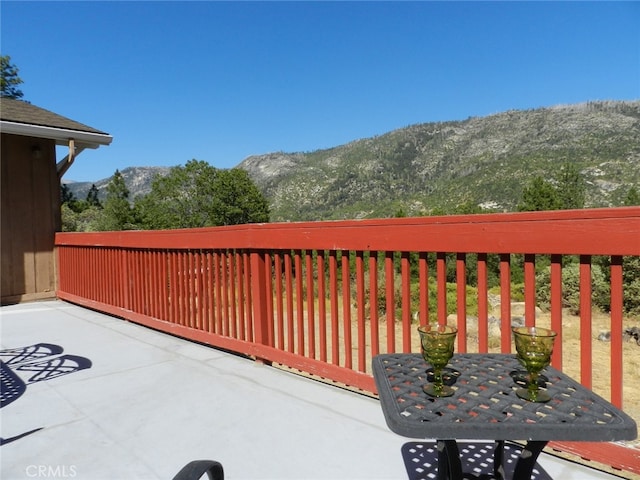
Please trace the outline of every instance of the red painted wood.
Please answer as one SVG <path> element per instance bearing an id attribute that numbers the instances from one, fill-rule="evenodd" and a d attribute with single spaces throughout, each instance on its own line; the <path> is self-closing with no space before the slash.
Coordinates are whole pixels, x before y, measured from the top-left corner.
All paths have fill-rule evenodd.
<path id="1" fill-rule="evenodd" d="M 396 251 L 433 251 L 479 253 L 503 253 L 615 255 L 635 255 L 638 249 L 637 233 L 640 229 L 640 207 L 495 214 L 365 220 L 332 222 L 299 222 L 245 225 L 182 230 L 63 233 L 56 233 L 56 245 L 79 245 L 86 244 L 132 248 L 174 248 L 183 249 L 226 248 L 230 245 L 240 249 L 296 249 L 303 245 L 308 249 L 352 250 L 388 250 L 390 246 Z"/>
<path id="2" fill-rule="evenodd" d="M 293 287 L 292 260 L 290 252 L 285 252 L 285 279 L 287 303 L 287 352 L 294 352 L 294 340 L 295 336 L 294 331 L 294 300 Z"/>
<path id="3" fill-rule="evenodd" d="M 488 353 L 488 282 L 487 259 L 487 254 L 478 254 L 478 266 L 477 270 L 478 286 L 478 353 Z"/>
<path id="4" fill-rule="evenodd" d="M 419 252 L 419 281 L 420 289 L 419 296 L 420 300 L 419 311 L 419 321 L 420 325 L 426 325 L 429 321 L 429 284 L 428 279 L 429 273 L 427 252 Z"/>
<path id="5" fill-rule="evenodd" d="M 266 345 L 270 343 L 269 332 L 272 319 L 267 308 L 268 305 L 266 297 L 269 296 L 266 287 L 266 261 L 265 256 L 257 252 L 252 252 L 249 260 L 252 273 L 251 280 L 251 296 L 255 301 L 253 304 L 253 313 L 255 334 L 252 340 L 255 343 Z"/>
<path id="6" fill-rule="evenodd" d="M 331 313 L 331 333 L 332 354 L 331 363 L 334 365 L 339 365 L 340 344 L 339 343 L 339 326 L 338 283 L 338 271 L 337 252 L 333 249 L 330 253 L 329 262 L 330 299 Z"/>
<path id="7" fill-rule="evenodd" d="M 215 279 L 213 255 L 209 250 L 206 255 L 206 279 L 207 305 L 206 304 L 207 312 L 207 332 L 216 333 L 215 318 L 216 305 L 215 296 Z M 161 278 L 167 278 L 162 273 Z"/>
<path id="8" fill-rule="evenodd" d="M 505 332 L 510 331 L 511 325 L 511 279 L 510 254 L 500 254 L 500 282 L 501 314 L 501 332 Z M 511 353 L 511 336 L 502 334 L 501 337 L 501 353 Z"/>
<path id="9" fill-rule="evenodd" d="M 535 326 L 536 308 L 536 296 L 535 273 L 535 254 L 525 254 L 524 274 L 525 278 L 525 326 Z"/>
<path id="10" fill-rule="evenodd" d="M 328 359 L 327 336 L 327 320 L 326 297 L 325 255 L 325 251 L 323 250 L 318 252 L 316 263 L 317 263 L 318 289 L 318 306 L 319 328 L 319 336 L 320 360 L 326 363 Z"/>
<path id="11" fill-rule="evenodd" d="M 446 257 L 444 252 L 438 252 L 436 260 L 437 280 L 437 313 L 438 323 L 444 326 L 447 322 L 447 299 L 446 276 L 447 269 L 446 264 Z"/>
<path id="12" fill-rule="evenodd" d="M 611 377 L 611 402 L 619 408 L 623 408 L 623 352 L 622 348 L 623 320 L 623 274 L 622 257 L 614 255 L 611 259 L 611 313 L 611 349 L 610 353 L 611 357 L 610 361 Z"/>
<path id="13" fill-rule="evenodd" d="M 365 285 L 364 252 L 356 251 L 356 263 L 355 267 L 356 271 L 356 304 L 357 338 L 357 370 L 364 373 L 367 369 L 365 364 L 366 360 L 366 355 L 365 306 Z"/>
<path id="14" fill-rule="evenodd" d="M 252 340 L 248 333 L 249 318 L 246 317 L 250 314 L 250 310 L 245 311 L 246 296 L 248 293 L 248 289 L 245 289 L 249 274 L 245 275 L 244 264 L 245 255 L 240 252 L 236 252 L 235 256 L 237 289 L 237 296 L 236 305 L 238 329 L 238 338 L 241 340 Z"/>
<path id="15" fill-rule="evenodd" d="M 222 335 L 223 333 L 223 312 L 224 304 L 222 283 L 223 285 L 222 272 L 222 259 L 219 252 L 214 252 L 213 258 L 214 270 L 215 291 L 216 305 L 216 318 L 215 322 L 216 326 L 215 333 Z"/>
<path id="16" fill-rule="evenodd" d="M 402 350 L 406 352 L 411 352 L 411 341 L 412 333 L 411 318 L 412 314 L 411 301 L 411 284 L 409 258 L 409 252 L 402 252 L 401 259 L 401 287 L 402 291 L 401 295 L 402 309 L 401 317 L 402 325 Z"/>
<path id="17" fill-rule="evenodd" d="M 300 355 L 305 356 L 305 340 L 304 317 L 303 271 L 302 266 L 302 253 L 299 249 L 294 252 L 294 267 L 296 310 L 296 318 L 297 348 L 296 352 Z"/>
<path id="18" fill-rule="evenodd" d="M 562 295 L 562 256 L 556 254 L 551 256 L 551 269 L 550 273 L 551 291 L 551 329 L 557 333 L 552 358 L 552 365 L 556 368 L 562 370 L 563 360 L 563 347 L 562 308 L 563 304 Z"/>
<path id="19" fill-rule="evenodd" d="M 275 325 L 274 308 L 273 285 L 273 258 L 271 254 L 267 253 L 265 256 L 265 269 L 264 273 L 266 286 L 264 296 L 267 305 L 268 325 L 268 345 L 273 347 L 275 344 Z M 255 301 L 252 297 L 251 304 Z"/>
<path id="20" fill-rule="evenodd" d="M 314 285 L 313 258 L 310 250 L 305 250 L 305 279 L 306 295 L 307 317 L 308 353 L 309 358 L 316 358 L 315 320 L 315 313 L 314 308 L 315 298 Z"/>
<path id="21" fill-rule="evenodd" d="M 457 253 L 456 262 L 457 311 L 457 323 L 458 333 L 456 338 L 459 352 L 467 352 L 467 332 L 466 325 L 467 321 L 466 304 L 466 254 L 462 253 Z"/>
<path id="22" fill-rule="evenodd" d="M 592 324 L 591 317 L 592 313 L 591 308 L 591 257 L 587 255 L 580 255 L 580 319 L 581 317 L 580 345 L 581 383 L 588 388 L 592 388 Z"/>
<path id="23" fill-rule="evenodd" d="M 395 292 L 394 287 L 395 281 L 393 261 L 393 252 L 387 251 L 385 254 L 385 283 L 386 287 L 385 291 L 386 305 L 386 322 L 387 344 L 387 352 L 392 353 L 396 352 L 395 341 Z"/>
<path id="24" fill-rule="evenodd" d="M 369 261 L 369 296 L 370 306 L 369 313 L 371 325 L 371 353 L 372 357 L 378 355 L 380 351 L 379 324 L 378 309 L 378 252 L 370 252 Z"/>
<path id="25" fill-rule="evenodd" d="M 284 331 L 284 296 L 282 284 L 283 271 L 282 270 L 282 256 L 276 253 L 274 257 L 275 278 L 274 282 L 275 286 L 276 318 L 277 316 L 277 328 L 278 332 L 276 336 L 277 340 L 276 347 L 280 350 L 285 350 Z"/>
<path id="26" fill-rule="evenodd" d="M 602 463 L 602 464 L 611 466 L 616 469 L 635 474 L 640 474 L 640 449 L 627 447 L 623 445 L 613 443 L 581 442 L 550 442 L 548 446 L 559 451 L 563 451 L 569 453 L 579 456 L 584 459 Z"/>
<path id="27" fill-rule="evenodd" d="M 343 308 L 342 317 L 343 324 L 344 346 L 343 352 L 345 356 L 344 367 L 348 369 L 352 369 L 352 357 L 353 353 L 352 340 L 352 334 L 351 327 L 352 323 L 351 316 L 351 293 L 350 276 L 349 251 L 343 251 L 341 256 L 342 276 L 342 304 Z"/>

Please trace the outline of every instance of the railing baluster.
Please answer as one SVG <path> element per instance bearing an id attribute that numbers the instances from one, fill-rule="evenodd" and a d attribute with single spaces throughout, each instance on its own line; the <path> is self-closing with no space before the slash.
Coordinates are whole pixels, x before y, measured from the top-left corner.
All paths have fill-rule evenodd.
<path id="1" fill-rule="evenodd" d="M 242 254 L 243 267 L 244 298 L 241 303 L 244 307 L 243 315 L 246 332 L 246 339 L 251 342 L 254 341 L 254 312 L 252 307 L 253 303 L 251 283 L 251 278 L 250 255 L 244 250 Z M 263 258 L 258 253 L 260 270 L 256 271 L 256 275 L 262 279 L 260 285 L 262 289 L 260 292 L 256 291 L 256 294 L 261 293 L 257 300 L 263 300 L 256 302 L 260 315 L 267 315 L 268 307 L 265 297 L 265 272 L 264 272 L 266 265 Z M 261 333 L 262 337 L 258 343 L 267 345 L 269 336 L 268 333 L 269 328 L 267 323 L 263 325 L 265 330 Z M 268 318 L 257 318 L 257 322 L 267 322 Z"/>
<path id="2" fill-rule="evenodd" d="M 275 287 L 275 295 L 277 323 L 277 348 L 284 351 L 285 350 L 284 331 L 284 300 L 283 285 L 282 257 L 280 253 L 274 253 Z"/>
<path id="3" fill-rule="evenodd" d="M 293 293 L 292 261 L 290 252 L 285 252 L 285 279 L 287 303 L 287 348 L 290 353 L 294 352 L 294 334 L 295 336 L 294 327 L 294 311 L 293 302 L 294 302 Z"/>
<path id="4" fill-rule="evenodd" d="M 404 352 L 411 352 L 411 337 L 412 333 L 411 324 L 412 315 L 411 306 L 411 282 L 410 269 L 409 252 L 402 252 L 401 257 L 401 284 L 402 292 L 401 296 L 402 308 L 402 312 L 401 316 L 402 320 L 402 348 Z"/>
<path id="5" fill-rule="evenodd" d="M 467 337 L 466 292 L 466 253 L 457 253 L 456 258 L 456 281 L 457 303 L 457 323 L 458 333 L 457 335 L 458 351 L 462 353 L 467 353 Z"/>
<path id="6" fill-rule="evenodd" d="M 241 340 L 247 340 L 247 329 L 245 313 L 245 277 L 243 252 L 236 250 L 235 255 L 235 265 L 236 273 L 235 277 L 236 291 L 237 296 L 235 302 L 237 314 L 238 334 L 237 338 Z"/>
<path id="7" fill-rule="evenodd" d="M 264 273 L 266 286 L 265 289 L 265 300 L 267 304 L 268 319 L 269 323 L 268 328 L 268 345 L 273 347 L 275 344 L 275 323 L 274 308 L 273 285 L 274 280 L 273 273 L 273 262 L 272 255 L 267 250 L 262 253 L 265 263 L 265 271 Z M 256 301 L 254 296 L 252 302 Z"/>
<path id="8" fill-rule="evenodd" d="M 357 347 L 358 371 L 366 372 L 366 353 L 365 308 L 365 283 L 364 260 L 364 252 L 360 250 L 355 252 L 356 266 L 356 297 L 357 329 Z"/>
<path id="9" fill-rule="evenodd" d="M 371 251 L 369 254 L 369 299 L 370 307 L 369 311 L 371 334 L 371 352 L 372 358 L 380 353 L 379 319 L 378 316 L 378 251 Z"/>
<path id="10" fill-rule="evenodd" d="M 425 325 L 429 323 L 429 277 L 428 256 L 427 252 L 419 252 L 419 267 L 418 265 L 419 272 L 419 299 L 420 303 L 419 314 L 419 325 Z"/>
<path id="11" fill-rule="evenodd" d="M 319 336 L 320 358 L 321 362 L 327 362 L 328 357 L 327 344 L 327 320 L 326 297 L 325 259 L 325 251 L 320 249 L 317 253 L 316 265 L 317 271 L 318 293 L 318 305 L 319 327 Z"/>
<path id="12" fill-rule="evenodd" d="M 316 358 L 315 320 L 314 301 L 315 297 L 314 286 L 314 281 L 313 262 L 312 251 L 306 249 L 305 254 L 305 281 L 306 295 L 308 343 L 307 345 L 309 358 Z"/>
<path id="13" fill-rule="evenodd" d="M 436 262 L 437 278 L 437 287 L 438 323 L 441 325 L 446 325 L 448 312 L 447 311 L 447 277 L 446 254 L 443 252 L 437 252 Z"/>
<path id="14" fill-rule="evenodd" d="M 332 355 L 331 361 L 333 365 L 339 365 L 340 361 L 340 356 L 339 327 L 339 303 L 338 298 L 339 294 L 338 289 L 338 270 L 337 251 L 332 249 L 329 253 L 329 274 L 330 296 L 331 324 L 331 333 Z"/>
<path id="15" fill-rule="evenodd" d="M 610 361 L 611 379 L 611 402 L 619 408 L 623 407 L 623 351 L 622 347 L 623 325 L 623 258 L 620 256 L 612 256 L 610 269 L 611 277 L 610 285 L 611 293 L 610 305 L 611 325 Z"/>
<path id="16" fill-rule="evenodd" d="M 230 274 L 231 276 L 230 268 L 229 251 L 224 249 L 221 253 L 222 299 L 223 306 L 222 319 L 222 335 L 234 337 L 231 324 L 230 301 Z"/>
<path id="17" fill-rule="evenodd" d="M 525 326 L 535 326 L 536 322 L 536 290 L 535 279 L 535 254 L 525 254 L 524 265 L 525 289 Z"/>
<path id="18" fill-rule="evenodd" d="M 581 383 L 588 388 L 592 388 L 592 323 L 591 300 L 591 255 L 580 255 L 580 320 L 581 378 Z"/>
<path id="19" fill-rule="evenodd" d="M 501 312 L 501 353 L 511 353 L 511 336 L 510 332 L 511 326 L 511 277 L 510 254 L 500 254 L 500 278 Z"/>
<path id="20" fill-rule="evenodd" d="M 387 251 L 385 254 L 385 274 L 386 296 L 386 323 L 387 345 L 387 352 L 392 353 L 396 352 L 395 341 L 395 287 L 393 256 L 393 252 Z"/>
<path id="21" fill-rule="evenodd" d="M 179 305 L 180 309 L 179 320 L 180 325 L 189 326 L 189 251 L 181 252 L 179 256 L 180 260 L 179 268 L 180 280 L 179 287 L 180 285 Z"/>
<path id="22" fill-rule="evenodd" d="M 488 277 L 487 259 L 488 257 L 486 253 L 480 253 L 477 257 L 477 285 L 478 317 L 477 321 L 478 353 L 487 353 L 489 345 L 488 340 Z"/>
<path id="23" fill-rule="evenodd" d="M 215 332 L 220 335 L 224 335 L 223 322 L 224 301 L 223 294 L 222 258 L 220 250 L 215 250 L 213 256 L 214 279 L 215 285 L 215 302 L 216 306 L 215 323 Z"/>
<path id="24" fill-rule="evenodd" d="M 294 264 L 295 286 L 296 312 L 296 325 L 297 341 L 296 354 L 304 356 L 305 354 L 305 338 L 304 315 L 304 292 L 303 279 L 302 254 L 300 250 L 296 250 L 294 253 Z"/>
<path id="25" fill-rule="evenodd" d="M 562 293 L 562 255 L 554 254 L 551 258 L 550 283 L 551 305 L 551 329 L 557 333 L 552 356 L 552 364 L 555 368 L 562 369 L 563 361 L 563 337 L 562 318 L 563 314 L 562 309 L 563 304 Z"/>
<path id="26" fill-rule="evenodd" d="M 344 367 L 348 369 L 352 369 L 352 356 L 353 352 L 352 345 L 352 339 L 351 304 L 351 295 L 350 266 L 349 262 L 350 256 L 348 251 L 342 251 L 341 261 L 342 271 L 342 281 L 343 317 L 344 353 L 345 356 Z"/>

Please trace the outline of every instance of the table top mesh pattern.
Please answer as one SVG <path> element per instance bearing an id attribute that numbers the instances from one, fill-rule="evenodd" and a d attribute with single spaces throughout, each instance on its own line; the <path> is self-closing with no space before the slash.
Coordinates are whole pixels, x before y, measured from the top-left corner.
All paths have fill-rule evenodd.
<path id="1" fill-rule="evenodd" d="M 530 440 L 601 441 L 630 440 L 636 438 L 637 430 L 635 423 L 631 418 L 594 393 L 552 367 L 543 372 L 548 379 L 547 390 L 553 399 L 547 403 L 533 403 L 520 399 L 515 393 L 517 387 L 511 373 L 522 368 L 514 355 L 496 354 L 455 354 L 448 366 L 460 371 L 460 375 L 453 387 L 455 391 L 453 397 L 433 398 L 423 392 L 422 387 L 427 381 L 426 370 L 429 366 L 419 354 L 385 354 L 374 358 L 374 373 L 387 423 L 394 432 L 413 438 L 458 438 L 507 440 L 511 439 Z"/>

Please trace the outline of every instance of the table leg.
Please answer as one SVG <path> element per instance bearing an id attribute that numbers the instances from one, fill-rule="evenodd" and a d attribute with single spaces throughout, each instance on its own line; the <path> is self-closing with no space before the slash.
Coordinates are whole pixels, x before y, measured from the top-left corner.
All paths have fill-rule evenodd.
<path id="1" fill-rule="evenodd" d="M 505 480 L 505 473 L 503 461 L 504 453 L 504 441 L 500 440 L 495 442 L 494 459 L 493 467 L 494 471 L 494 478 L 497 480 Z"/>
<path id="2" fill-rule="evenodd" d="M 455 480 L 462 479 L 462 468 L 459 450 L 456 440 L 437 440 L 438 462 L 438 480 Z"/>
<path id="3" fill-rule="evenodd" d="M 519 458 L 516 464 L 513 476 L 513 480 L 531 480 L 532 472 L 538 457 L 547 443 L 547 441 L 529 441 L 523 449 Z"/>

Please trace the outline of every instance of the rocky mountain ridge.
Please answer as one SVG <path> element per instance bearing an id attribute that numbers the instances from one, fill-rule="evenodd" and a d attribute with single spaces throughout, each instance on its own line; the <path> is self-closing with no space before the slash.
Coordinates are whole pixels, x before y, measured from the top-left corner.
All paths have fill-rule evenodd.
<path id="1" fill-rule="evenodd" d="M 587 182 L 587 208 L 619 205 L 632 185 L 640 185 L 640 101 L 603 101 L 528 110 L 515 110 L 459 121 L 422 123 L 395 130 L 375 137 L 362 139 L 328 149 L 302 153 L 279 152 L 250 156 L 236 167 L 245 169 L 270 202 L 273 221 L 284 221 L 383 217 L 397 214 L 422 215 L 437 210 L 447 210 L 462 204 L 472 204 L 495 210 L 513 210 L 520 199 L 521 189 L 537 174 L 549 179 L 562 164 L 571 163 L 577 166 Z M 168 169 L 134 167 L 121 171 L 133 197 L 150 188 L 150 180 L 155 173 L 166 174 Z M 84 198 L 77 184 L 70 184 L 77 198 Z M 95 183 L 100 188 L 107 183 L 106 179 Z"/>
<path id="2" fill-rule="evenodd" d="M 130 199 L 132 200 L 137 196 L 145 195 L 151 191 L 151 185 L 154 178 L 158 175 L 164 176 L 170 172 L 170 167 L 128 167 L 120 171 L 126 186 L 130 193 Z M 91 187 L 95 184 L 98 191 L 98 199 L 105 200 L 107 192 L 106 189 L 112 177 L 108 177 L 94 182 L 78 182 L 72 181 L 64 182 L 77 199 L 81 200 L 85 199 Z"/>

